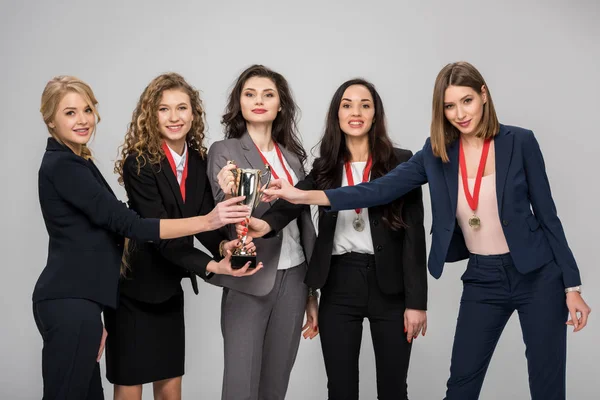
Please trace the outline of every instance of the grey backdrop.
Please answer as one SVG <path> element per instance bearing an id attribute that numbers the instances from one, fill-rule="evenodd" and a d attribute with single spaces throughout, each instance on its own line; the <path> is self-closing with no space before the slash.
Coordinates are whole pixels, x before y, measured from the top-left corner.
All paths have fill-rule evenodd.
<path id="1" fill-rule="evenodd" d="M 397 145 L 417 151 L 428 136 L 432 87 L 436 74 L 448 61 L 469 60 L 485 75 L 502 122 L 534 129 L 543 150 L 557 208 L 583 276 L 586 299 L 592 308 L 598 307 L 600 286 L 595 239 L 600 221 L 598 214 L 598 134 L 600 38 L 599 7 L 597 0 L 497 1 L 468 0 L 402 1 L 196 1 L 18 1 L 1 0 L 0 15 L 0 113 L 2 187 L 1 207 L 3 216 L 1 248 L 3 276 L 0 281 L 1 315 L 0 399 L 33 399 L 41 397 L 41 341 L 31 314 L 31 290 L 47 259 L 47 237 L 37 199 L 37 174 L 47 135 L 38 110 L 41 91 L 52 75 L 73 74 L 90 83 L 99 99 L 102 119 L 92 146 L 98 165 L 121 199 L 126 199 L 112 171 L 116 151 L 141 91 L 155 75 L 177 70 L 202 92 L 208 116 L 208 143 L 223 137 L 219 122 L 229 88 L 241 70 L 252 63 L 263 63 L 287 76 L 302 112 L 300 128 L 305 146 L 309 150 L 320 138 L 328 102 L 337 86 L 350 77 L 362 76 L 377 84 L 388 114 L 389 131 Z M 410 399 L 442 399 L 445 389 L 461 285 L 459 278 L 466 263 L 448 264 L 441 280 L 430 279 L 429 334 L 415 342 L 409 377 Z M 194 296 L 186 281 L 187 361 L 183 398 L 220 399 L 222 367 L 222 343 L 219 324 L 220 290 L 204 283 L 199 296 Z M 481 399 L 529 399 L 524 348 L 517 320 L 513 316 L 500 341 L 483 388 Z M 581 400 L 599 398 L 599 367 L 598 324 L 595 312 L 587 329 L 577 334 L 569 333 L 568 398 Z M 319 341 L 302 341 L 289 388 L 288 399 L 326 399 L 326 382 Z M 361 394 L 364 399 L 376 399 L 374 360 L 367 322 L 365 326 L 361 367 Z M 426 227 L 430 225 L 429 193 L 425 189 Z M 104 380 L 106 397 L 112 400 L 112 387 Z M 148 386 L 144 398 L 152 398 Z"/>

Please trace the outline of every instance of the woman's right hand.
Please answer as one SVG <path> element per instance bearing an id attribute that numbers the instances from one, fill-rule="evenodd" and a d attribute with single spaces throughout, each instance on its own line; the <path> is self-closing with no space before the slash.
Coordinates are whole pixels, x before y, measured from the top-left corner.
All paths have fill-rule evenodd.
<path id="1" fill-rule="evenodd" d="M 246 235 L 254 238 L 258 238 L 262 237 L 271 231 L 271 227 L 268 223 L 261 219 L 253 217 L 250 217 L 248 224 L 248 218 L 240 223 L 236 224 L 236 233 L 239 238 Z"/>
<path id="2" fill-rule="evenodd" d="M 237 204 L 244 200 L 245 196 L 238 196 L 218 203 L 210 213 L 204 216 L 205 222 L 208 226 L 204 231 L 210 231 L 218 229 L 229 224 L 236 224 L 242 222 L 247 218 L 251 211 L 250 207 L 245 205 Z"/>
<path id="3" fill-rule="evenodd" d="M 279 198 L 283 199 L 289 202 L 294 204 L 298 204 L 301 198 L 303 191 L 294 187 L 285 179 L 277 179 L 271 181 L 268 188 L 264 189 L 262 201 L 265 202 L 271 202 Z"/>
<path id="4" fill-rule="evenodd" d="M 236 277 L 241 277 L 254 275 L 258 271 L 263 268 L 263 263 L 259 262 L 257 266 L 253 269 L 249 269 L 250 262 L 246 263 L 242 268 L 238 269 L 233 269 L 231 266 L 231 251 L 227 250 L 226 255 L 220 262 L 212 261 L 207 265 L 206 270 L 215 274 L 235 276 Z"/>
<path id="5" fill-rule="evenodd" d="M 237 186 L 236 181 L 232 171 L 238 167 L 232 163 L 228 163 L 221 169 L 217 175 L 217 178 L 219 186 L 227 198 L 231 197 L 233 192 L 234 194 Z"/>

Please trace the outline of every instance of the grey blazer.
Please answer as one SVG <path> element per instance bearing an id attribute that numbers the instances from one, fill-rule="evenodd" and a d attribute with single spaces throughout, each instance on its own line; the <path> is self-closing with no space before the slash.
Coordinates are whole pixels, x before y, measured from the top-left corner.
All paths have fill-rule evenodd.
<path id="1" fill-rule="evenodd" d="M 225 275 L 215 275 L 207 282 L 257 296 L 267 295 L 273 288 L 282 245 L 282 235 L 280 231 L 278 234 L 268 238 L 259 238 L 254 240 L 257 251 L 257 261 L 264 264 L 263 269 L 252 276 L 239 278 Z M 228 160 L 233 160 L 239 168 L 251 168 L 264 170 L 265 166 L 256 147 L 247 131 L 241 138 L 218 141 L 212 144 L 208 153 L 208 173 L 215 202 L 223 201 L 225 196 L 218 183 L 217 175 Z M 307 264 L 310 260 L 316 238 L 315 232 L 310 213 L 310 207 L 306 205 L 306 208 L 297 219 L 301 237 L 301 241 Z M 284 157 L 300 181 L 304 179 L 305 175 L 299 159 L 292 153 L 283 147 L 280 148 Z M 274 204 L 261 202 L 251 215 L 259 218 Z M 235 229 L 229 229 L 231 240 L 235 237 Z"/>

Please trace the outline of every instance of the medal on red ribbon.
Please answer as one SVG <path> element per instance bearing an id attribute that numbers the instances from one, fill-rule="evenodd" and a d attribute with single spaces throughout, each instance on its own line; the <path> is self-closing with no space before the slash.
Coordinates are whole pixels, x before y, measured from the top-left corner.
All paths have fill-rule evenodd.
<path id="1" fill-rule="evenodd" d="M 365 222 L 362 216 L 362 210 L 363 209 L 359 208 L 355 209 L 356 217 L 352 223 L 354 229 L 358 232 L 362 232 L 365 227 Z M 348 160 L 345 164 L 345 170 L 348 183 L 348 186 L 354 186 L 354 181 L 352 171 L 351 164 Z M 363 172 L 362 183 L 369 181 L 369 176 L 372 166 L 372 158 L 373 157 L 369 156 L 367 163 Z"/>
<path id="2" fill-rule="evenodd" d="M 468 177 L 462 140 L 459 139 L 459 165 L 465 196 L 468 204 L 473 211 L 473 215 L 468 222 L 470 227 L 474 229 L 480 228 L 481 224 L 480 218 L 475 214 L 478 206 L 480 189 L 482 179 L 491 142 L 491 139 L 484 140 L 484 143 L 473 190 L 473 195 L 471 195 L 468 185 Z"/>

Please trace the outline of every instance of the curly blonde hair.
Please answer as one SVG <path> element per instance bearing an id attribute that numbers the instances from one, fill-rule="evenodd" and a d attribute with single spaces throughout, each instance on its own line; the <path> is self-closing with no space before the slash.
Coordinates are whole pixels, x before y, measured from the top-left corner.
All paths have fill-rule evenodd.
<path id="1" fill-rule="evenodd" d="M 185 137 L 189 148 L 198 152 L 202 158 L 205 158 L 207 150 L 203 143 L 205 136 L 205 114 L 203 104 L 198 90 L 194 88 L 180 75 L 176 73 L 165 73 L 152 80 L 141 95 L 134 111 L 126 133 L 124 142 L 119 148 L 120 156 L 115 163 L 114 172 L 119 175 L 118 181 L 123 186 L 123 168 L 126 158 L 131 155 L 135 155 L 138 162 L 138 170 L 148 162 L 152 164 L 159 164 L 165 156 L 162 146 L 162 138 L 159 130 L 158 117 L 158 107 L 162 98 L 164 90 L 181 90 L 189 95 L 193 116 L 192 127 Z"/>
<path id="2" fill-rule="evenodd" d="M 42 94 L 40 110 L 44 121 L 51 136 L 60 143 L 63 143 L 50 126 L 56 115 L 57 109 L 60 102 L 67 93 L 72 92 L 78 93 L 86 102 L 92 110 L 96 118 L 96 127 L 101 119 L 97 109 L 98 102 L 90 86 L 81 80 L 73 76 L 61 75 L 53 78 L 47 83 Z M 85 143 L 82 147 L 81 156 L 86 159 L 92 159 L 92 153 Z M 95 126 L 92 136 L 95 134 Z"/>

